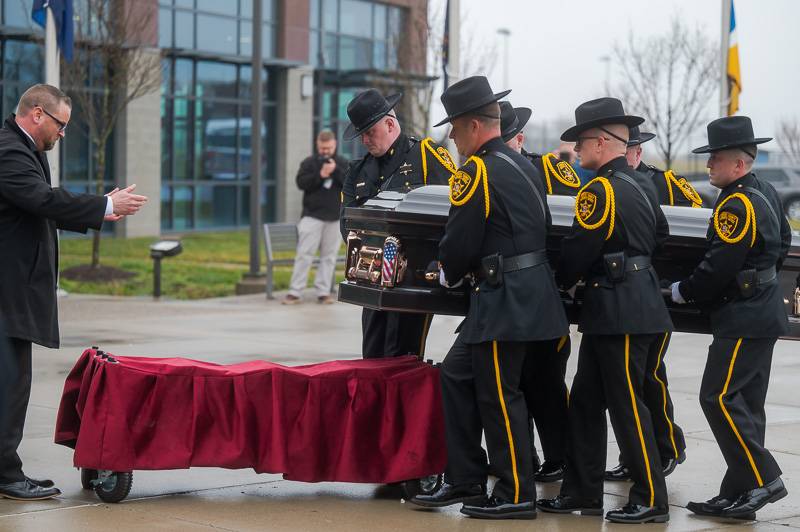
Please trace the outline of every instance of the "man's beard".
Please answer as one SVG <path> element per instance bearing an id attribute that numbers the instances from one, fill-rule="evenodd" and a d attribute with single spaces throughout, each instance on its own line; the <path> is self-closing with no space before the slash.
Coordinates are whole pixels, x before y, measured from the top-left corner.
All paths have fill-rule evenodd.
<path id="1" fill-rule="evenodd" d="M 49 151 L 53 149 L 57 141 L 55 140 L 53 141 L 45 141 L 44 144 L 42 152 L 43 151 Z"/>

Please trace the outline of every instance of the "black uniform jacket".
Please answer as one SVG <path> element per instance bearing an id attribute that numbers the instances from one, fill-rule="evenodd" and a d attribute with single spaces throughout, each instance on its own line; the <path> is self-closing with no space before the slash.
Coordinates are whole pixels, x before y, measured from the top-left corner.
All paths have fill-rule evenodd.
<path id="1" fill-rule="evenodd" d="M 346 207 L 359 206 L 383 190 L 405 192 L 424 185 L 447 185 L 452 174 L 456 171 L 456 167 L 447 149 L 434 143 L 429 137 L 421 140 L 401 134 L 383 157 L 374 157 L 368 154 L 362 158 L 353 160 L 344 181 L 341 200 L 340 220 L 342 236 L 346 240 L 343 214 Z"/>
<path id="2" fill-rule="evenodd" d="M 718 196 L 707 234 L 708 248 L 703 260 L 689 278 L 680 283 L 679 288 L 684 299 L 711 308 L 710 316 L 712 333 L 717 336 L 735 338 L 743 337 L 752 338 L 779 337 L 787 332 L 788 322 L 777 280 L 757 285 L 754 295 L 743 297 L 735 278 L 741 270 L 767 270 L 774 266 L 779 270 L 788 252 L 791 242 L 791 230 L 776 192 L 772 185 L 750 173 L 725 187 Z M 746 188 L 758 189 L 772 205 L 772 211 L 763 199 Z"/>
<path id="3" fill-rule="evenodd" d="M 542 155 L 527 152 L 522 150 L 522 154 L 531 161 L 539 173 L 540 178 L 543 180 L 547 194 L 552 195 L 576 196 L 580 188 L 580 180 L 576 172 L 569 162 L 560 160 L 554 155 L 550 153 Z"/>
<path id="4" fill-rule="evenodd" d="M 45 153 L 35 151 L 33 143 L 15 122 L 12 114 L 0 130 L 0 318 L 5 324 L 8 336 L 28 340 L 47 347 L 58 347 L 59 339 L 56 294 L 57 264 L 57 228 L 85 233 L 89 228 L 101 229 L 107 200 L 104 196 L 73 194 L 64 189 L 51 187 L 49 167 Z"/>
<path id="5" fill-rule="evenodd" d="M 487 142 L 455 175 L 451 184 L 451 205 L 444 236 L 440 242 L 439 257 L 448 283 L 452 285 L 468 274 L 478 271 L 482 257 L 498 253 L 510 257 L 544 249 L 547 232 L 551 222 L 544 187 L 534 167 L 525 157 L 509 148 L 498 137 Z M 484 280 L 475 283 L 471 290 L 469 311 L 461 327 L 461 339 L 468 344 L 491 341 L 527 341 L 551 339 L 568 334 L 568 325 L 550 265 L 546 262 L 537 266 L 505 273 L 502 285 L 493 288 Z M 490 152 L 500 152 L 511 158 L 531 178 L 543 201 L 544 211 L 525 179 L 506 162 Z"/>
<path id="6" fill-rule="evenodd" d="M 672 170 L 664 171 L 640 161 L 639 166 L 635 169 L 640 173 L 652 180 L 656 188 L 660 205 L 693 207 L 698 208 L 703 206 L 701 197 L 694 188 L 684 177 L 676 176 Z"/>
<path id="7" fill-rule="evenodd" d="M 603 255 L 623 251 L 626 257 L 651 256 L 669 234 L 668 223 L 658 203 L 654 183 L 629 167 L 624 157 L 618 157 L 600 168 L 597 177 L 581 189 L 576 200 L 576 217 L 570 234 L 563 239 L 557 279 L 564 288 L 569 288 L 582 278 L 586 283 L 579 325 L 580 332 L 592 334 L 649 334 L 670 331 L 673 327 L 660 289 L 658 277 L 653 268 L 626 272 L 623 281 L 612 282 L 606 274 Z M 616 176 L 619 171 L 635 180 L 646 195 L 647 201 L 635 187 Z"/>

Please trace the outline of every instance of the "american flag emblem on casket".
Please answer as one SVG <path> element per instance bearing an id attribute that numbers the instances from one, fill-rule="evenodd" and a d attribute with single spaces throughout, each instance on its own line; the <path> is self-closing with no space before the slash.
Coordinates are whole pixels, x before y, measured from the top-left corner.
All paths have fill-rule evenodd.
<path id="1" fill-rule="evenodd" d="M 393 287 L 395 283 L 396 273 L 398 265 L 399 241 L 396 237 L 387 237 L 384 242 L 383 251 L 382 282 L 383 286 Z"/>

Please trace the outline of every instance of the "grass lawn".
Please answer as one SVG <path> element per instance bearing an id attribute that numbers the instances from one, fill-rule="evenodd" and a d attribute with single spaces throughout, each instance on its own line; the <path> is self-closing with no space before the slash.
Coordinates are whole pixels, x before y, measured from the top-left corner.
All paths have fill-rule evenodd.
<path id="1" fill-rule="evenodd" d="M 162 261 L 162 296 L 183 299 L 195 299 L 233 295 L 236 284 L 249 269 L 249 233 L 245 230 L 205 233 L 192 233 L 177 237 L 182 241 L 183 251 L 179 256 L 167 258 Z M 149 245 L 158 239 L 149 237 L 127 239 L 103 237 L 100 250 L 101 264 L 134 272 L 136 276 L 126 280 L 108 283 L 80 282 L 61 278 L 60 284 L 67 292 L 115 295 L 152 295 L 152 269 L 153 262 L 149 255 Z M 60 241 L 60 269 L 89 263 L 91 256 L 91 238 L 67 238 Z M 291 267 L 275 267 L 275 290 L 287 289 L 291 273 Z M 261 265 L 264 272 L 265 257 L 262 243 Z M 291 257 L 295 253 L 291 252 L 280 256 Z M 308 280 L 313 280 L 313 270 Z"/>

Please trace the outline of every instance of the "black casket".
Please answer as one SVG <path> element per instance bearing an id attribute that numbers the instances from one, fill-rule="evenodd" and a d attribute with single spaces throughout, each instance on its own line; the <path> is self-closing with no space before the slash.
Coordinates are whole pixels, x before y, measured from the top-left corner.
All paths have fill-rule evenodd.
<path id="1" fill-rule="evenodd" d="M 386 192 L 368 201 L 364 206 L 345 209 L 345 227 L 348 231 L 345 277 L 339 288 L 339 300 L 373 309 L 453 315 L 466 315 L 468 303 L 467 288 L 447 289 L 439 285 L 437 275 L 427 274 L 429 264 L 437 258 L 439 240 L 443 234 L 449 210 L 448 186 L 425 186 L 406 193 Z M 661 279 L 676 280 L 685 279 L 702 259 L 706 250 L 705 236 L 712 213 L 710 209 L 664 206 L 663 210 L 670 226 L 670 237 L 652 263 Z M 800 237 L 794 235 L 789 255 L 778 277 L 790 321 L 790 338 L 800 340 L 800 292 L 797 288 L 800 277 Z M 570 230 L 574 217 L 574 198 L 563 196 L 547 196 L 553 223 L 547 246 L 551 264 L 556 264 L 561 240 Z M 674 305 L 665 289 L 665 298 L 676 329 L 685 332 L 709 333 L 708 313 L 694 305 Z M 579 286 L 574 298 L 565 293 L 562 298 L 570 321 L 576 324 L 580 309 L 583 289 Z"/>

